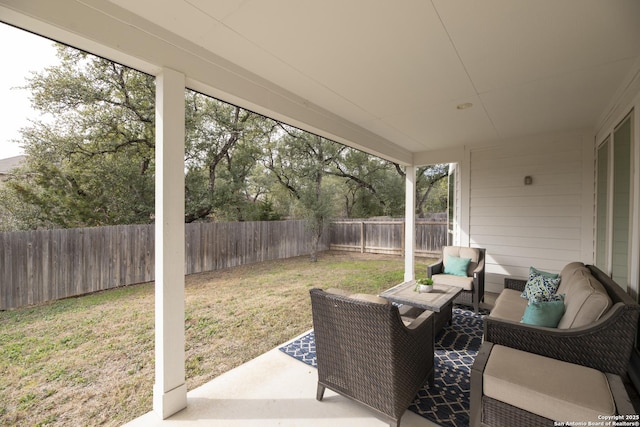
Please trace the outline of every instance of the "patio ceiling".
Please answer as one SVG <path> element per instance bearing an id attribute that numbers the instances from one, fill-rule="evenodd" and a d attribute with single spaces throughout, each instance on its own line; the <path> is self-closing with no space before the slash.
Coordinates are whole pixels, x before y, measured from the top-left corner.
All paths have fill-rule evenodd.
<path id="1" fill-rule="evenodd" d="M 157 66 L 180 67 L 197 89 L 262 112 L 324 135 L 405 164 L 430 152 L 541 133 L 581 129 L 595 129 L 612 105 L 616 92 L 636 75 L 640 66 L 640 2 L 633 0 L 548 0 L 526 1 L 498 0 L 468 1 L 432 0 L 404 0 L 400 2 L 361 0 L 326 0 L 322 1 L 204 0 L 63 0 L 50 7 L 46 1 L 0 0 L 0 19 L 81 47 L 99 46 L 92 51 L 119 60 L 113 49 Z M 262 87 L 313 112 L 312 116 L 300 114 L 291 108 L 227 86 L 218 94 L 216 79 L 196 71 L 199 66 L 183 58 L 179 63 L 143 52 L 142 41 L 117 41 L 115 22 L 144 34 L 149 47 L 154 40 L 190 58 L 203 58 Z M 50 23 L 53 31 L 12 15 L 14 11 Z M 471 108 L 457 109 L 461 104 L 472 104 Z"/>
<path id="2" fill-rule="evenodd" d="M 640 3 L 636 1 L 541 1 L 515 2 L 511 0 L 483 1 L 418 0 L 397 2 L 361 0 L 355 1 L 311 1 L 285 0 L 270 2 L 259 0 L 214 2 L 198 0 L 164 2 L 162 8 L 155 7 L 155 0 L 136 1 L 114 0 L 117 4 L 342 117 L 377 134 L 412 153 L 535 133 L 595 127 L 598 118 L 640 55 Z M 464 111 L 455 107 L 464 103 L 472 103 L 473 107 Z"/>

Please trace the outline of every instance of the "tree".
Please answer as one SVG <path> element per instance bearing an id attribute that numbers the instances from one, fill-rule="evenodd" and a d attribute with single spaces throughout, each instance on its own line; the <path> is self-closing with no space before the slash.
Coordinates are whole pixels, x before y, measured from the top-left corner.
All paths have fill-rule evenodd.
<path id="1" fill-rule="evenodd" d="M 395 216 L 401 215 L 404 202 L 404 183 L 394 171 L 394 164 L 387 161 L 354 149 L 345 148 L 340 156 L 333 159 L 334 170 L 327 172 L 337 177 L 343 178 L 345 183 L 344 200 L 345 217 Z"/>
<path id="2" fill-rule="evenodd" d="M 332 198 L 324 191 L 324 179 L 329 168 L 346 147 L 312 134 L 284 125 L 279 125 L 275 130 L 277 137 L 272 143 L 266 146 L 264 166 L 269 170 L 280 185 L 284 188 L 295 201 L 301 216 L 305 218 L 312 235 L 310 261 L 317 261 L 318 246 L 329 220 L 333 213 L 333 207 Z"/>
<path id="3" fill-rule="evenodd" d="M 31 226 L 30 219 L 38 218 L 38 213 L 33 206 L 21 199 L 15 192 L 10 190 L 3 186 L 0 186 L 0 232 L 37 228 L 35 225 Z"/>
<path id="4" fill-rule="evenodd" d="M 20 228 L 31 228 L 56 226 L 73 227 L 126 223 L 148 223 L 153 212 L 154 106 L 155 83 L 153 77 L 67 47 L 58 46 L 59 65 L 34 74 L 27 80 L 27 88 L 31 90 L 33 107 L 54 117 L 53 123 L 41 121 L 22 131 L 22 141 L 27 157 L 25 165 L 4 189 L 6 198 L 17 197 L 29 205 L 19 216 Z"/>
<path id="5" fill-rule="evenodd" d="M 209 218 L 240 220 L 251 219 L 245 216 L 250 211 L 246 205 L 254 203 L 256 196 L 248 193 L 248 182 L 261 153 L 260 145 L 267 140 L 273 126 L 273 121 L 244 109 L 192 91 L 186 91 L 186 163 L 187 167 L 186 188 L 186 223 Z"/>
<path id="6" fill-rule="evenodd" d="M 26 163 L 0 190 L 0 227 L 24 229 L 60 227 L 75 227 L 152 222 L 154 210 L 155 108 L 155 82 L 153 77 L 68 47 L 57 48 L 61 64 L 31 75 L 25 87 L 31 90 L 33 106 L 53 119 L 35 122 L 22 131 L 22 143 L 28 156 Z M 316 257 L 317 247 L 328 220 L 338 212 L 350 217 L 401 216 L 404 212 L 404 172 L 400 166 L 187 89 L 185 96 L 185 221 L 278 219 L 284 216 L 306 218 L 313 233 L 312 258 Z M 446 167 L 437 165 L 418 170 L 417 195 L 420 214 L 428 209 L 446 209 L 446 196 L 442 196 Z"/>
<path id="7" fill-rule="evenodd" d="M 106 60 L 61 45 L 58 49 L 60 63 L 28 78 L 26 88 L 32 92 L 32 103 L 35 108 L 51 116 L 53 120 L 36 122 L 22 131 L 22 143 L 28 156 L 25 166 L 3 189 L 2 205 L 15 222 L 4 222 L 20 229 L 44 227 L 75 227 L 117 224 L 148 223 L 153 221 L 154 204 L 155 112 L 155 81 L 153 77 Z M 192 91 L 185 92 L 186 130 L 185 222 L 214 218 L 239 220 L 252 219 L 266 214 L 253 208 L 257 196 L 248 192 L 250 178 L 261 153 L 260 144 L 269 132 L 273 122 L 261 116 Z"/>
<path id="8" fill-rule="evenodd" d="M 435 213 L 442 212 L 446 212 L 447 208 L 448 193 L 447 188 L 447 180 L 449 164 L 435 164 L 424 167 L 418 168 L 416 175 L 416 192 L 417 202 L 416 200 L 417 214 L 419 217 L 428 212 Z"/>

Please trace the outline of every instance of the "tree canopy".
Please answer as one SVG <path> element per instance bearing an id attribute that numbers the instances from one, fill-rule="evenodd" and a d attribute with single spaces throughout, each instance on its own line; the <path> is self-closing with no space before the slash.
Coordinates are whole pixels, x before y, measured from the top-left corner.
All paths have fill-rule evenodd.
<path id="1" fill-rule="evenodd" d="M 0 230 L 152 223 L 154 210 L 155 133 L 155 82 L 153 77 L 101 58 L 63 46 L 58 46 L 60 64 L 28 76 L 26 86 L 31 93 L 33 107 L 48 114 L 51 120 L 38 120 L 22 130 L 22 144 L 28 159 L 0 189 Z M 398 165 L 188 89 L 185 93 L 185 197 L 185 222 L 220 220 L 271 220 L 285 218 L 306 218 L 317 238 L 332 217 L 404 216 L 404 169 Z M 418 169 L 416 195 L 419 214 L 447 211 L 447 165 L 434 165 Z"/>

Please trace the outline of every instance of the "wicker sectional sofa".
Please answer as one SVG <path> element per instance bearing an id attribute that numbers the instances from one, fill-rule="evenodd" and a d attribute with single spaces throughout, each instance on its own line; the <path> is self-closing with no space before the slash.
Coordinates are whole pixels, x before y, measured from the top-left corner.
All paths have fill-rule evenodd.
<path id="1" fill-rule="evenodd" d="M 497 299 L 494 308 L 484 321 L 484 342 L 473 365 L 471 375 L 471 426 L 554 425 L 553 422 L 579 421 L 578 413 L 586 419 L 597 421 L 599 416 L 634 413 L 623 383 L 627 378 L 627 370 L 636 335 L 640 306 L 617 284 L 597 267 L 580 263 L 570 263 L 562 270 L 557 294 L 564 295 L 564 312 L 555 328 L 521 323 L 529 302 L 520 296 L 528 280 L 506 278 L 504 289 Z"/>

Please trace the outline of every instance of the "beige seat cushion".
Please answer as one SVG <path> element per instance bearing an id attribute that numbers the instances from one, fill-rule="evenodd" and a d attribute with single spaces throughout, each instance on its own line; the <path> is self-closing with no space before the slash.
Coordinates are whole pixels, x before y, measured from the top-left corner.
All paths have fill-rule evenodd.
<path id="1" fill-rule="evenodd" d="M 411 306 L 404 304 L 400 306 L 399 307 L 399 311 L 400 315 L 404 318 L 404 317 L 412 319 L 414 319 L 421 315 L 425 310 L 420 308 Z"/>
<path id="2" fill-rule="evenodd" d="M 565 312 L 558 325 L 559 329 L 575 328 L 591 324 L 600 318 L 611 307 L 612 303 L 605 289 L 601 283 L 591 275 L 589 271 L 581 270 L 576 270 L 571 277 L 567 284 L 562 288 L 562 282 L 558 293 L 564 293 L 565 297 Z"/>
<path id="3" fill-rule="evenodd" d="M 405 326 L 411 325 L 419 316 L 423 314 L 426 310 L 406 305 L 399 306 L 399 311 L 402 320 Z M 429 311 L 430 314 L 434 312 Z"/>
<path id="4" fill-rule="evenodd" d="M 594 369 L 549 358 L 498 345 L 494 345 L 483 374 L 483 391 L 486 396 L 549 419 L 559 421 L 600 421 L 597 416 L 616 415 L 616 406 L 605 374 Z"/>
<path id="5" fill-rule="evenodd" d="M 521 292 L 513 289 L 504 289 L 496 299 L 494 307 L 491 311 L 490 317 L 509 321 L 520 322 L 527 306 L 528 301 L 524 298 L 521 297 Z"/>
<path id="6" fill-rule="evenodd" d="M 446 274 L 434 274 L 432 277 L 434 283 L 452 286 L 456 286 L 461 288 L 464 290 L 473 290 L 473 277 L 464 277 Z"/>
<path id="7" fill-rule="evenodd" d="M 470 291 L 473 290 L 473 272 L 478 266 L 480 256 L 480 252 L 477 248 L 473 248 L 457 246 L 445 246 L 443 249 L 443 267 L 446 268 L 447 260 L 449 256 L 471 259 L 467 268 L 467 277 L 464 277 L 447 274 L 434 274 L 432 277 L 435 283 L 446 285 L 459 287 L 466 291 Z"/>

